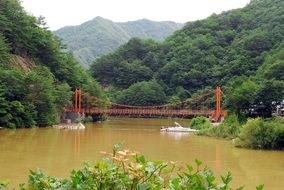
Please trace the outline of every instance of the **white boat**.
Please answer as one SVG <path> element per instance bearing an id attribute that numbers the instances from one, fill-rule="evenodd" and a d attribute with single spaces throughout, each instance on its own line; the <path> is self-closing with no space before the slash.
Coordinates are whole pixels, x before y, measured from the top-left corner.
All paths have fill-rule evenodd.
<path id="1" fill-rule="evenodd" d="M 68 124 L 64 123 L 59 125 L 55 125 L 52 127 L 59 129 L 67 129 L 74 130 L 85 129 L 85 126 L 81 123 L 72 123 Z"/>
<path id="2" fill-rule="evenodd" d="M 159 130 L 162 132 L 198 132 L 199 130 L 189 128 L 179 127 L 163 127 Z"/>
<path id="3" fill-rule="evenodd" d="M 179 123 L 175 122 L 175 127 L 162 127 L 160 131 L 163 132 L 198 132 L 199 130 L 189 128 L 185 128 L 180 125 Z"/>

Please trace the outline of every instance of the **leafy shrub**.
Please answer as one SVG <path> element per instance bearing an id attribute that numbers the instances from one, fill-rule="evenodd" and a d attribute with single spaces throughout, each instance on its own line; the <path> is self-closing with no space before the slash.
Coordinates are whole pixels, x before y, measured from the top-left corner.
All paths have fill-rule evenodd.
<path id="1" fill-rule="evenodd" d="M 224 123 L 224 124 L 226 128 L 226 132 L 228 137 L 235 137 L 239 134 L 241 126 L 240 121 L 240 119 L 237 114 L 234 113 L 229 115 L 225 118 Z"/>
<path id="2" fill-rule="evenodd" d="M 227 130 L 226 126 L 223 124 L 218 124 L 220 125 L 215 125 L 210 127 L 210 128 L 203 130 L 199 131 L 198 135 L 203 135 L 213 137 L 217 137 L 226 138 L 228 137 Z"/>
<path id="3" fill-rule="evenodd" d="M 253 148 L 258 149 L 256 148 L 269 149 L 284 149 L 284 120 L 281 118 L 274 118 L 267 120 L 265 120 L 258 118 L 254 119 L 249 119 L 242 129 L 241 130 L 238 138 L 234 139 L 234 142 L 235 146 L 240 147 Z"/>
<path id="4" fill-rule="evenodd" d="M 282 120 L 282 124 L 280 124 L 276 126 L 275 127 L 274 131 L 275 139 L 274 147 L 278 149 L 284 149 L 284 125 Z"/>
<path id="5" fill-rule="evenodd" d="M 201 116 L 197 116 L 199 117 L 196 117 L 192 119 L 190 124 L 189 127 L 193 129 L 201 130 L 208 129 L 210 126 L 210 122 L 208 118 Z"/>
<path id="6" fill-rule="evenodd" d="M 5 181 L 1 181 L 0 179 L 0 189 L 2 189 L 7 188 L 8 184 L 9 183 Z"/>
<path id="7" fill-rule="evenodd" d="M 209 128 L 206 129 L 206 128 L 198 133 L 201 135 L 211 136 L 225 138 L 229 138 L 231 139 L 236 137 L 239 133 L 241 126 L 239 121 L 239 117 L 235 114 L 231 114 L 227 116 L 222 124 L 217 125 L 213 125 Z"/>
<path id="8" fill-rule="evenodd" d="M 230 183 L 232 179 L 230 172 L 225 177 L 221 176 L 221 184 L 217 184 L 216 179 L 212 171 L 206 167 L 202 170 L 201 166 L 202 162 L 196 159 L 196 169 L 188 165 L 184 168 L 180 167 L 173 162 L 153 161 L 147 160 L 144 156 L 132 151 L 126 150 L 120 150 L 120 145 L 115 145 L 112 153 L 100 152 L 106 156 L 102 160 L 98 162 L 93 166 L 85 162 L 83 170 L 72 171 L 70 179 L 59 179 L 45 175 L 42 171 L 31 171 L 27 185 L 21 185 L 21 190 L 39 190 L 37 189 L 52 190 L 56 189 L 65 190 L 79 189 L 90 190 L 102 189 L 105 190 L 144 190 L 189 189 L 196 189 L 201 190 L 205 189 L 216 190 L 232 190 Z M 263 186 L 260 186 L 256 189 L 261 190 Z M 242 187 L 237 189 L 239 190 L 243 189 Z"/>
<path id="9" fill-rule="evenodd" d="M 81 121 L 85 123 L 89 122 L 93 122 L 93 118 L 91 116 L 87 116 L 81 119 Z"/>

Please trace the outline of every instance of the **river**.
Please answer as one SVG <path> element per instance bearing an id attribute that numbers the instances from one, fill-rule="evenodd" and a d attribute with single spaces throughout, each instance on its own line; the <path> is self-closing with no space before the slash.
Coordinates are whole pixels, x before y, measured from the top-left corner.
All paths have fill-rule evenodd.
<path id="1" fill-rule="evenodd" d="M 186 126 L 189 124 L 189 120 L 183 119 L 145 119 L 123 118 L 111 118 L 110 120 L 99 123 L 92 123 L 86 124 L 87 128 L 84 130 L 61 130 L 50 128 L 20 129 L 16 130 L 0 130 L 0 179 L 8 179 L 12 187 L 27 181 L 30 168 L 31 169 L 41 168 L 45 173 L 58 177 L 67 177 L 72 169 L 79 169 L 83 161 L 92 163 L 101 158 L 100 151 L 110 151 L 113 145 L 119 142 L 123 143 L 125 148 L 138 151 L 142 153 L 147 157 L 154 160 L 177 161 L 181 164 L 187 163 L 193 164 L 195 159 L 201 160 L 203 164 L 212 169 L 217 176 L 226 174 L 229 170 L 232 174 L 234 187 L 246 185 L 246 189 L 252 189 L 259 184 L 264 184 L 266 190 L 279 190 L 284 188 L 284 151 L 271 151 L 251 150 L 234 148 L 230 141 L 198 136 L 192 134 L 182 133 L 161 133 L 159 130 L 161 126 L 168 126 L 173 125 L 174 121 L 178 121 L 181 125 Z"/>

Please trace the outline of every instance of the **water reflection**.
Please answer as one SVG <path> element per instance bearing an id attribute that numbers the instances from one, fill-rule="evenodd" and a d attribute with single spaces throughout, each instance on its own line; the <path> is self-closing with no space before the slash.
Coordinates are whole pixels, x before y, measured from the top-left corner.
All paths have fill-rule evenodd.
<path id="1" fill-rule="evenodd" d="M 74 144 L 74 155 L 77 160 L 80 158 L 80 138 L 81 134 L 80 136 L 80 131 L 76 131 L 75 134 L 74 139 L 75 137 Z"/>
<path id="2" fill-rule="evenodd" d="M 0 179 L 9 179 L 14 186 L 27 180 L 29 170 L 39 168 L 43 169 L 47 174 L 62 177 L 68 177 L 71 169 L 81 168 L 81 164 L 85 161 L 93 163 L 102 157 L 98 152 L 102 150 L 110 152 L 114 143 L 123 142 L 125 147 L 142 153 L 150 159 L 170 161 L 178 161 L 178 163 L 186 163 L 193 164 L 195 159 L 199 159 L 207 166 L 212 169 L 217 175 L 224 175 L 227 171 L 231 171 L 233 176 L 233 185 L 236 187 L 246 184 L 247 189 L 253 189 L 256 185 L 264 183 L 267 189 L 272 190 L 278 190 L 284 188 L 284 152 L 270 151 L 257 151 L 234 148 L 230 141 L 198 136 L 188 133 L 160 133 L 160 126 L 171 126 L 176 120 L 183 126 L 188 126 L 189 120 L 155 119 L 132 119 L 116 118 L 100 123 L 88 124 L 86 130 L 59 130 L 51 128 L 39 129 L 5 130 L 0 130 Z"/>
<path id="3" fill-rule="evenodd" d="M 194 135 L 189 133 L 183 132 L 161 132 L 161 136 L 163 137 L 167 137 L 171 138 L 175 140 L 181 140 L 183 138 L 189 138 L 190 135 Z"/>
<path id="4" fill-rule="evenodd" d="M 216 162 L 215 167 L 216 165 L 215 169 L 218 171 L 220 171 L 221 167 L 221 158 L 220 151 L 220 147 L 221 146 L 217 145 L 215 147 L 215 164 Z"/>

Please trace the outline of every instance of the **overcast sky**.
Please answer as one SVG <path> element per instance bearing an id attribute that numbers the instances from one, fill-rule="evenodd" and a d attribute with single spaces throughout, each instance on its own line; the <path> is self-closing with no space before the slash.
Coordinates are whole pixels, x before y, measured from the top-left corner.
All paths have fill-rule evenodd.
<path id="1" fill-rule="evenodd" d="M 95 17 L 100 16 L 115 21 L 120 22 L 131 21 L 144 18 L 156 21 L 168 21 L 168 20 L 182 23 L 205 18 L 214 13 L 220 13 L 227 10 L 244 7 L 251 0 L 22 0 L 22 4 L 27 12 L 37 17 L 41 15 L 45 17 L 48 25 L 52 31 L 68 25 L 77 25 L 94 18 Z"/>

